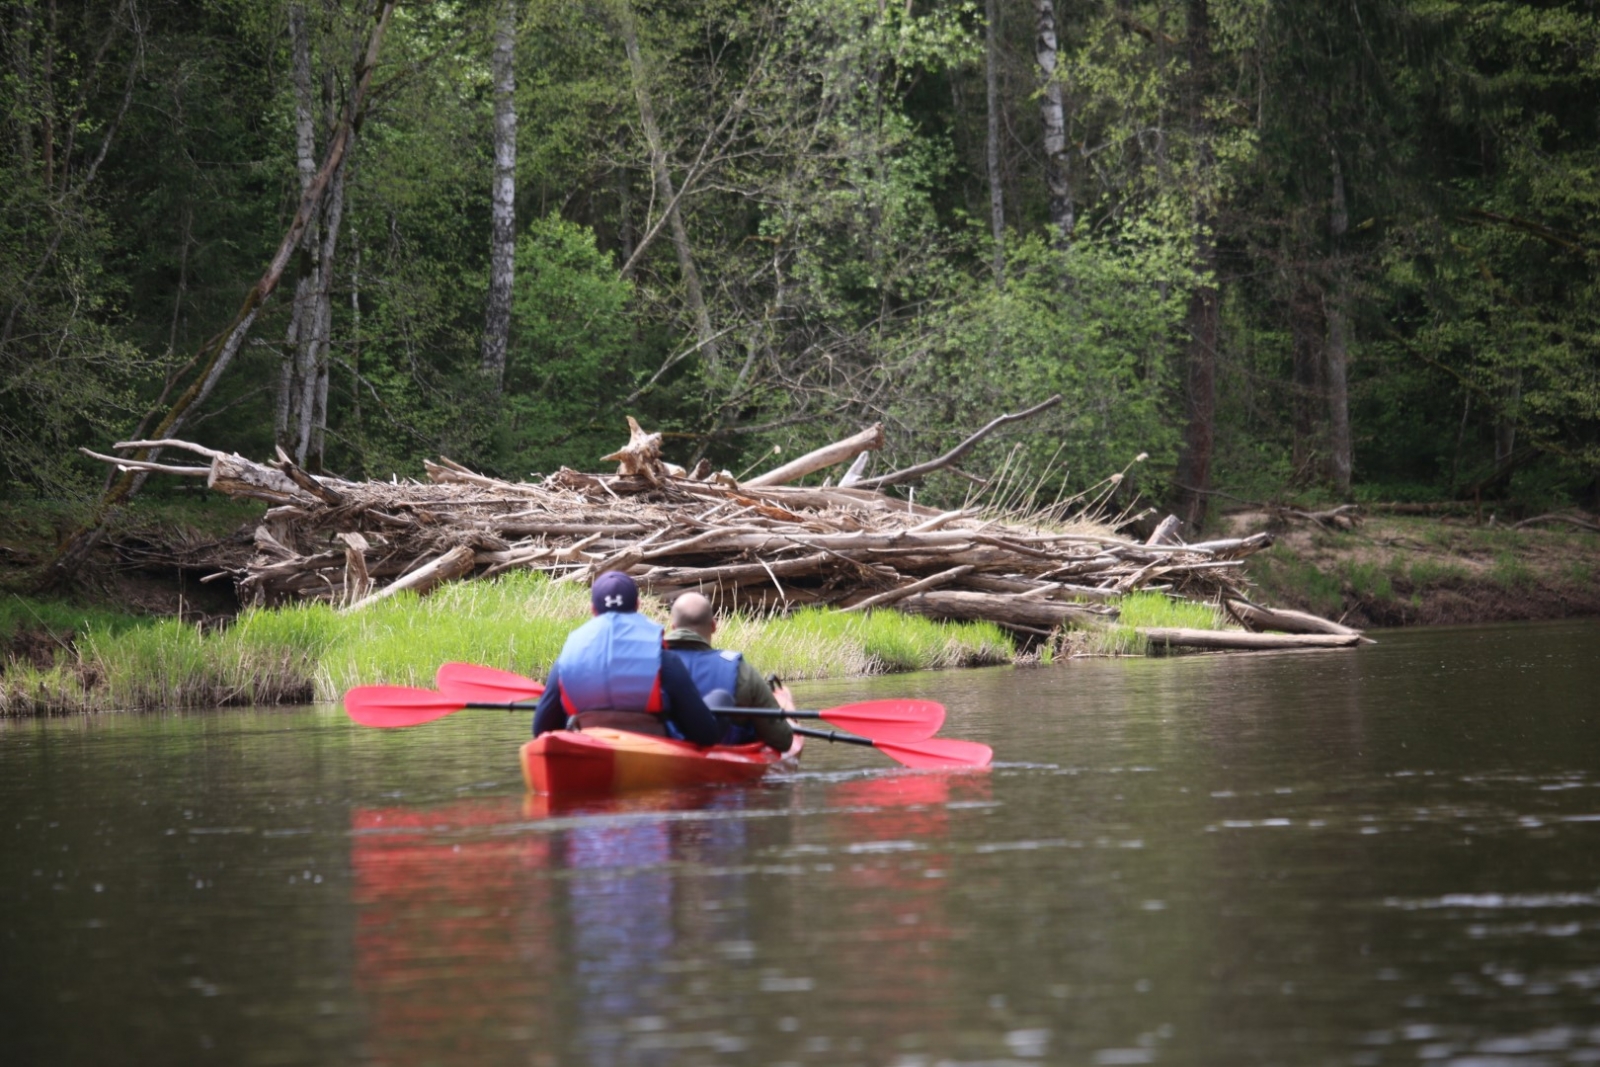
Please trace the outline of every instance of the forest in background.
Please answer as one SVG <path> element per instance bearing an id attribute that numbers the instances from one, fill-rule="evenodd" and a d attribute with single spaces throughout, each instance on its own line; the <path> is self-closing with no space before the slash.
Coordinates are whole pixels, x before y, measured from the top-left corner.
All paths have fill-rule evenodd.
<path id="1" fill-rule="evenodd" d="M 306 468 L 359 477 L 415 473 L 436 454 L 508 478 L 596 464 L 623 440 L 625 413 L 666 435 L 669 458 L 741 471 L 882 421 L 889 443 L 884 468 L 937 454 L 992 417 L 1061 392 L 1066 402 L 981 448 L 921 492 L 959 498 L 974 480 L 1025 469 L 1047 496 L 1081 489 L 1147 453 L 1122 490 L 1169 503 L 1196 527 L 1221 499 L 1511 500 L 1529 507 L 1600 502 L 1600 312 L 1592 250 L 1600 239 L 1600 14 L 1592 4 L 1430 0 L 1087 0 L 680 2 L 521 0 L 15 0 L 0 15 L 0 498 L 93 501 L 106 491 L 105 467 L 77 454 L 132 437 L 182 437 L 264 459 L 279 445 Z"/>

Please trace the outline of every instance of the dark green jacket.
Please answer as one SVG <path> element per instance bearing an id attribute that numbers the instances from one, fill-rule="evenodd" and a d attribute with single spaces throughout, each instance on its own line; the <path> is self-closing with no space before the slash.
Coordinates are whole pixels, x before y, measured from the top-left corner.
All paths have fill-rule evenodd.
<path id="1" fill-rule="evenodd" d="M 758 671 L 742 658 L 739 663 L 734 699 L 735 704 L 742 707 L 781 708 L 771 689 Z M 778 751 L 787 751 L 793 741 L 792 727 L 787 720 L 772 718 L 742 719 L 728 715 L 729 719 L 751 725 L 764 743 Z M 676 629 L 666 634 L 665 643 L 669 649 L 700 650 L 713 650 L 712 644 L 697 632 L 689 629 Z"/>

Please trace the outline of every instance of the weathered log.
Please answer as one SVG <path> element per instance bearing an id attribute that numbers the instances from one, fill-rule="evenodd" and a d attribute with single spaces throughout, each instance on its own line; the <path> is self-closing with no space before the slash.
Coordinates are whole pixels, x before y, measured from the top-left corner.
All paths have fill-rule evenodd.
<path id="1" fill-rule="evenodd" d="M 842 609 L 846 612 L 863 611 L 891 604 L 908 596 L 949 583 L 973 571 L 974 567 L 970 564 L 964 564 L 917 581 L 870 597 Z"/>
<path id="2" fill-rule="evenodd" d="M 1182 524 L 1182 520 L 1176 515 L 1170 514 L 1161 521 L 1146 541 L 1147 545 L 1179 544 L 1178 531 Z"/>
<path id="3" fill-rule="evenodd" d="M 1016 597 L 976 592 L 933 590 L 908 597 L 897 604 L 900 610 L 945 620 L 990 621 L 1051 629 L 1065 625 L 1087 628 L 1098 628 L 1105 625 L 1106 620 L 1081 606 L 1046 600 L 1020 600 Z"/>
<path id="4" fill-rule="evenodd" d="M 1136 631 L 1148 638 L 1153 648 L 1182 647 L 1221 650 L 1264 650 L 1355 647 L 1361 642 L 1360 634 L 1274 634 L 1177 628 L 1140 628 Z"/>
<path id="5" fill-rule="evenodd" d="M 864 452 L 881 448 L 884 442 L 881 424 L 876 423 L 850 437 L 805 454 L 781 466 L 742 483 L 746 487 L 760 487 L 786 484 L 818 470 L 850 460 Z"/>
<path id="6" fill-rule="evenodd" d="M 346 547 L 345 557 L 344 600 L 347 604 L 358 602 L 370 594 L 372 583 L 366 567 L 364 555 L 370 546 L 364 537 L 359 533 L 347 532 L 338 535 L 338 539 L 345 543 Z"/>
<path id="7" fill-rule="evenodd" d="M 356 612 L 403 591 L 409 590 L 424 595 L 438 584 L 460 577 L 472 569 L 475 559 L 472 547 L 460 545 L 441 556 L 374 593 L 350 605 L 343 610 L 347 613 Z"/>
<path id="8" fill-rule="evenodd" d="M 214 457 L 208 473 L 207 487 L 236 497 L 241 496 L 259 499 L 276 504 L 303 503 L 316 500 L 287 476 L 278 471 L 249 461 L 235 455 L 220 454 Z"/>
<path id="9" fill-rule="evenodd" d="M 1225 603 L 1229 613 L 1250 629 L 1258 631 L 1275 630 L 1290 633 L 1317 633 L 1361 636 L 1361 632 L 1333 621 L 1300 611 L 1266 608 L 1239 598 L 1228 598 Z"/>
<path id="10" fill-rule="evenodd" d="M 343 495 L 323 484 L 296 464 L 280 445 L 275 448 L 278 461 L 272 465 L 301 488 L 323 502 L 332 506 L 338 506 L 344 503 Z"/>

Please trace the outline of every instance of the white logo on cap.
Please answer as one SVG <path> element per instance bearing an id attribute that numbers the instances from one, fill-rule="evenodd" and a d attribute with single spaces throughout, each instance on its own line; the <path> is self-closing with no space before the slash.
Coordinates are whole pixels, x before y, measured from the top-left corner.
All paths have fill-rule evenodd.
<path id="1" fill-rule="evenodd" d="M 622 595 L 607 595 L 604 599 L 604 603 L 606 607 L 622 607 L 626 601 Z"/>

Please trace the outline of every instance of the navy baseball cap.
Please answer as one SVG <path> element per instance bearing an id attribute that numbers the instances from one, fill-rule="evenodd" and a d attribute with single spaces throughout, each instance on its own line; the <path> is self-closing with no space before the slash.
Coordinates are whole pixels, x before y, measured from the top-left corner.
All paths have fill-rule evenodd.
<path id="1" fill-rule="evenodd" d="M 638 608 L 638 588 L 634 579 L 624 572 L 610 571 L 602 574 L 594 582 L 591 589 L 591 602 L 596 614 L 610 611 L 635 612 Z"/>

